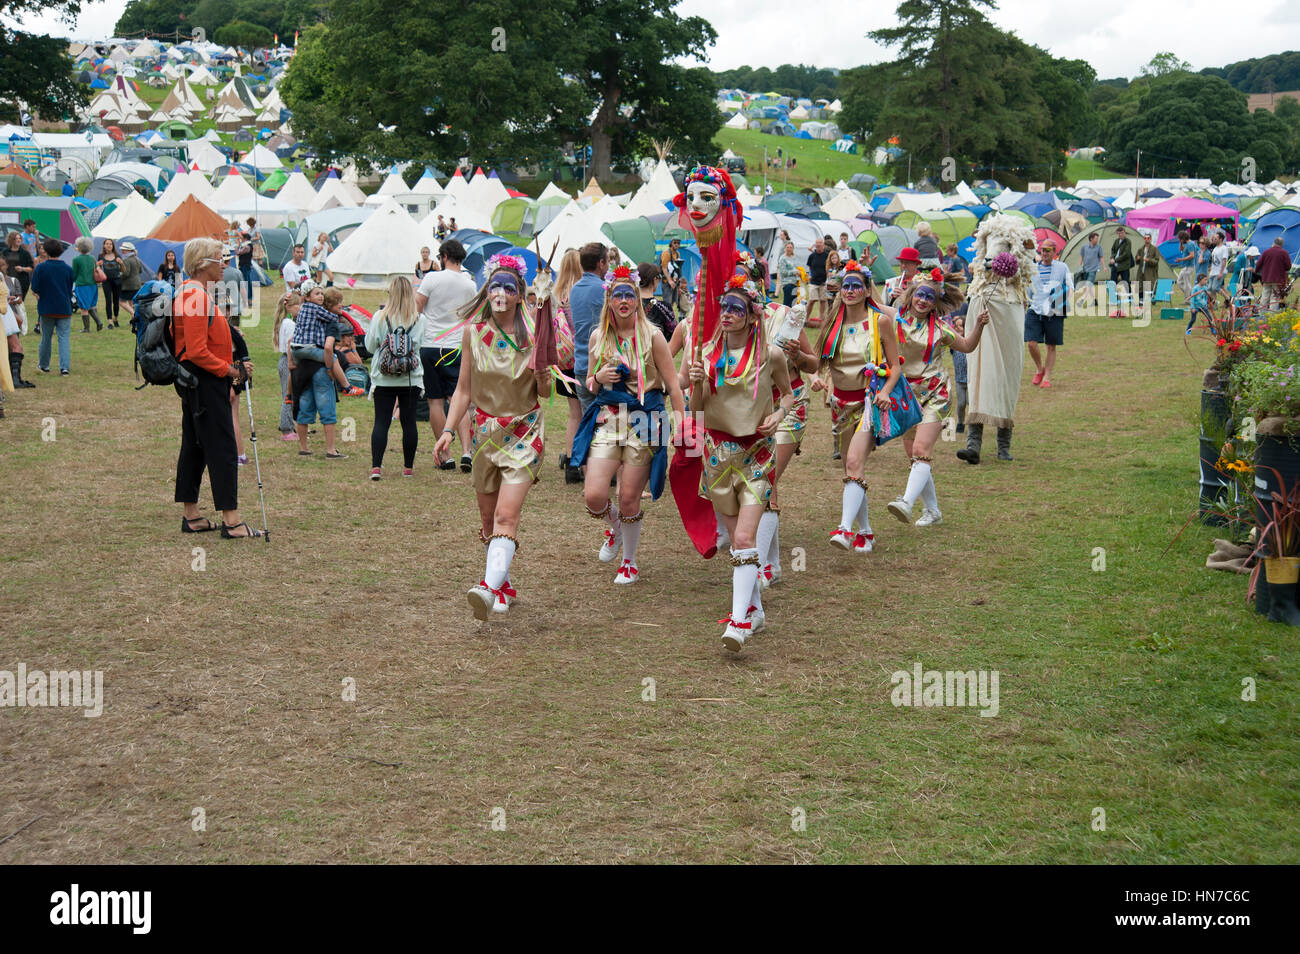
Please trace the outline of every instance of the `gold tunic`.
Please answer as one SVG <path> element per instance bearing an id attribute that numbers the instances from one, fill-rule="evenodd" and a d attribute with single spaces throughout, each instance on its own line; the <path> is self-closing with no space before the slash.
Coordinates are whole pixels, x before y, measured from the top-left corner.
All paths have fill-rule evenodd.
<path id="1" fill-rule="evenodd" d="M 943 348 L 952 344 L 955 335 L 951 328 L 943 324 L 938 317 L 932 315 L 929 319 L 912 322 L 900 316 L 896 323 L 899 333 L 904 374 L 923 413 L 922 423 L 938 423 L 949 414 L 950 390 L 948 376 L 942 361 Z"/>
<path id="2" fill-rule="evenodd" d="M 852 323 L 846 318 L 840 333 L 840 341 L 835 357 L 830 361 L 831 383 L 833 387 L 843 391 L 860 391 L 867 387 L 864 371 L 869 362 L 872 336 L 871 317 L 881 313 L 868 306 L 861 322 Z"/>
<path id="3" fill-rule="evenodd" d="M 643 438 L 642 433 L 653 440 L 656 434 L 668 434 L 667 422 L 647 420 L 634 422 L 627 405 L 606 406 L 598 412 L 596 428 L 591 441 L 589 457 L 618 460 L 633 466 L 650 466 L 658 445 Z M 653 336 L 643 356 L 643 369 L 645 392 L 666 390 L 665 383 L 654 359 Z M 613 340 L 607 341 L 604 359 L 599 366 L 623 364 L 631 368 L 633 359 L 630 339 L 620 339 L 617 354 L 612 346 Z M 638 384 L 634 367 L 625 382 L 627 389 L 635 395 Z M 590 367 L 597 368 L 597 364 L 593 361 Z"/>
<path id="4" fill-rule="evenodd" d="M 786 360 L 788 376 L 794 396 L 794 402 L 790 410 L 786 415 L 774 437 L 777 444 L 793 445 L 797 448 L 801 443 L 806 424 L 809 402 L 809 393 L 807 385 L 803 382 L 802 373 L 792 358 L 781 349 Z M 784 322 L 787 312 L 784 306 L 769 306 L 767 330 L 768 341 L 772 341 Z M 774 402 L 779 401 L 779 394 L 774 386 L 773 393 Z"/>
<path id="5" fill-rule="evenodd" d="M 472 362 L 470 395 L 474 416 L 472 431 L 472 478 L 477 493 L 495 493 L 502 483 L 532 483 L 538 479 L 542 459 L 544 436 L 544 417 L 539 408 L 536 380 L 528 364 L 531 353 L 531 341 L 517 350 L 491 321 L 470 326 L 470 358 Z"/>
<path id="6" fill-rule="evenodd" d="M 766 504 L 770 498 L 775 461 L 773 437 L 756 437 L 758 427 L 774 410 L 771 363 L 775 358 L 770 352 L 762 361 L 750 363 L 739 378 L 730 379 L 710 395 L 704 407 L 705 430 L 703 463 L 704 467 L 699 494 L 709 499 L 716 511 L 728 515 L 736 515 L 742 506 Z M 737 364 L 743 359 L 744 347 L 726 351 L 727 358 Z M 737 441 L 716 432 L 725 432 Z"/>
<path id="7" fill-rule="evenodd" d="M 726 378 L 723 385 L 715 391 L 711 390 L 703 409 L 706 427 L 742 437 L 756 434 L 760 423 L 774 411 L 771 355 L 757 355 L 758 360 L 751 360 L 740 378 Z M 743 358 L 746 350 L 742 348 L 726 350 L 727 361 L 735 367 Z M 707 367 L 711 379 L 704 384 L 711 389 L 716 380 L 716 369 Z"/>

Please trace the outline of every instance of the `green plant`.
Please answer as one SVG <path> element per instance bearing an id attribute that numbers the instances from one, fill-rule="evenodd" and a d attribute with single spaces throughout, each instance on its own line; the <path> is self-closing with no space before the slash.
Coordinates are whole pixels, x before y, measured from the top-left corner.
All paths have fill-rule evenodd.
<path id="1" fill-rule="evenodd" d="M 1294 359 L 1285 365 L 1257 359 L 1244 361 L 1231 369 L 1228 392 L 1231 397 L 1233 416 L 1239 418 L 1248 414 L 1259 420 L 1269 417 L 1280 417 L 1295 420 L 1295 429 L 1300 430 L 1300 361 Z"/>

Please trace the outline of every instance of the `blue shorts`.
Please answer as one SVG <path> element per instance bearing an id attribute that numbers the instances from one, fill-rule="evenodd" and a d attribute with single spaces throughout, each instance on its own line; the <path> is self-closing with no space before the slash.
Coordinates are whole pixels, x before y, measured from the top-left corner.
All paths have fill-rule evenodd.
<path id="1" fill-rule="evenodd" d="M 318 413 L 322 425 L 332 425 L 337 422 L 336 409 L 336 399 L 333 381 L 327 368 L 321 367 L 313 375 L 310 388 L 299 394 L 299 410 L 297 418 L 297 424 L 310 425 L 314 422 Z"/>
<path id="2" fill-rule="evenodd" d="M 1063 341 L 1064 316 L 1049 316 L 1041 315 L 1031 309 L 1025 313 L 1024 342 L 1044 343 L 1048 345 L 1061 346 Z"/>

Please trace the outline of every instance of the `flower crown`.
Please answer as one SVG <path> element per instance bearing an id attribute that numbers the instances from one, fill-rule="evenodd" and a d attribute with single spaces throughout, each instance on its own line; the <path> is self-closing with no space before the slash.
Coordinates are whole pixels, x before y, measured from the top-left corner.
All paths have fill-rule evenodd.
<path id="1" fill-rule="evenodd" d="M 606 272 L 603 281 L 604 287 L 607 293 L 617 284 L 624 284 L 629 283 L 639 287 L 640 283 L 640 275 L 636 268 L 624 264 Z"/>
<path id="2" fill-rule="evenodd" d="M 759 291 L 757 285 L 749 276 L 737 273 L 731 276 L 724 289 L 724 295 L 726 292 L 739 291 L 746 293 L 752 299 L 757 299 L 759 296 Z"/>
<path id="3" fill-rule="evenodd" d="M 851 259 L 842 265 L 842 271 L 846 272 L 854 272 L 861 273 L 861 267 L 858 261 Z"/>
<path id="4" fill-rule="evenodd" d="M 486 284 L 492 273 L 500 269 L 504 269 L 513 272 L 522 280 L 526 274 L 527 265 L 520 257 L 504 253 L 499 253 L 490 257 L 485 264 L 481 274 L 481 284 Z"/>

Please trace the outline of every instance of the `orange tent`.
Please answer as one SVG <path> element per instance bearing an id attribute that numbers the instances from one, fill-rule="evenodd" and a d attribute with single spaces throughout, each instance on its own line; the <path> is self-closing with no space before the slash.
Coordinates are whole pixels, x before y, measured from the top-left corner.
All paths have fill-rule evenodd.
<path id="1" fill-rule="evenodd" d="M 44 191 L 38 182 L 25 170 L 11 161 L 0 170 L 0 177 L 7 177 L 11 176 L 19 178 L 31 183 Z"/>
<path id="2" fill-rule="evenodd" d="M 172 213 L 149 234 L 147 238 L 169 241 L 182 242 L 192 239 L 209 237 L 223 240 L 228 236 L 229 223 L 216 212 L 191 195 L 186 197 L 176 210 Z"/>

